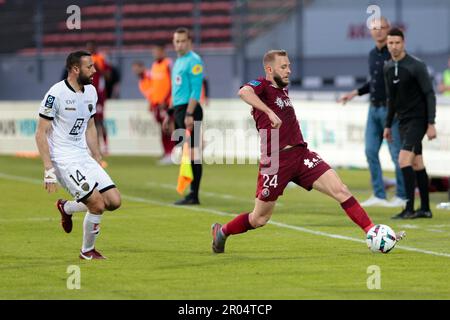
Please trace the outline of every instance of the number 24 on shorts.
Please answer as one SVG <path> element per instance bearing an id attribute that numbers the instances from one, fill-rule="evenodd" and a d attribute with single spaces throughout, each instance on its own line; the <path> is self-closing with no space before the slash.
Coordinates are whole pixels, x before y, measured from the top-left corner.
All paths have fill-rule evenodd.
<path id="1" fill-rule="evenodd" d="M 278 184 L 277 179 L 278 179 L 278 175 L 274 175 L 273 174 L 272 179 L 270 175 L 264 174 L 263 177 L 264 180 L 263 187 L 268 188 L 270 187 L 277 188 Z"/>

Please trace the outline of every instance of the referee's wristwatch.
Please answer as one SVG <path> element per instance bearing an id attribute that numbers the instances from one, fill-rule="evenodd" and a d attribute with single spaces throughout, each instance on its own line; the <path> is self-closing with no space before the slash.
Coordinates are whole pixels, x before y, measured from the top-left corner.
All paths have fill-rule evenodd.
<path id="1" fill-rule="evenodd" d="M 188 117 L 194 117 L 194 114 L 189 112 L 186 112 L 185 116 Z"/>

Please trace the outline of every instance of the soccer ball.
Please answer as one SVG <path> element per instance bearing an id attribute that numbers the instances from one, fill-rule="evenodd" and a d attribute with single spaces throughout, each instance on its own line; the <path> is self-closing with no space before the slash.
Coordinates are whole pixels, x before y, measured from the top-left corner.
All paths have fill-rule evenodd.
<path id="1" fill-rule="evenodd" d="M 368 231 L 366 236 L 366 240 L 368 247 L 372 252 L 376 252 L 387 253 L 391 251 L 395 246 L 397 242 L 395 233 L 388 225 L 379 224 L 374 226 Z"/>

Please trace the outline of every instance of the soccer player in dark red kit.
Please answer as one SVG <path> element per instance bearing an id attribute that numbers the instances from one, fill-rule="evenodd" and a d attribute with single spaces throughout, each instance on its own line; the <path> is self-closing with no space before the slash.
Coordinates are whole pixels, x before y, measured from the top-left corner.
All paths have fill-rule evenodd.
<path id="1" fill-rule="evenodd" d="M 335 171 L 316 153 L 308 149 L 307 144 L 303 139 L 299 124 L 293 107 L 288 95 L 287 87 L 291 70 L 287 52 L 283 50 L 271 50 L 264 55 L 263 64 L 266 76 L 249 82 L 242 86 L 238 94 L 242 100 L 253 107 L 252 114 L 261 138 L 261 156 L 256 193 L 255 206 L 252 212 L 242 213 L 224 225 L 218 223 L 212 224 L 212 250 L 216 253 L 224 253 L 226 237 L 264 226 L 271 218 L 277 198 L 282 195 L 285 188 L 290 181 L 308 190 L 315 189 L 335 199 L 350 218 L 355 223 L 366 233 L 374 225 L 365 211 L 343 183 Z M 396 234 L 397 242 L 405 235 L 403 231 Z"/>

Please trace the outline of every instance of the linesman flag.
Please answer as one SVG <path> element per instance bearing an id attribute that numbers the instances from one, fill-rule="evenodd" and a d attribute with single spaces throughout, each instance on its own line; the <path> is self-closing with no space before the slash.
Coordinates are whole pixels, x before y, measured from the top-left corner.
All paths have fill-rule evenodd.
<path id="1" fill-rule="evenodd" d="M 179 194 L 183 194 L 186 189 L 191 183 L 193 180 L 193 173 L 191 163 L 190 154 L 191 152 L 189 144 L 190 134 L 188 130 L 186 130 L 186 140 L 183 145 L 182 150 L 182 155 L 179 173 L 177 186 L 176 190 Z"/>

